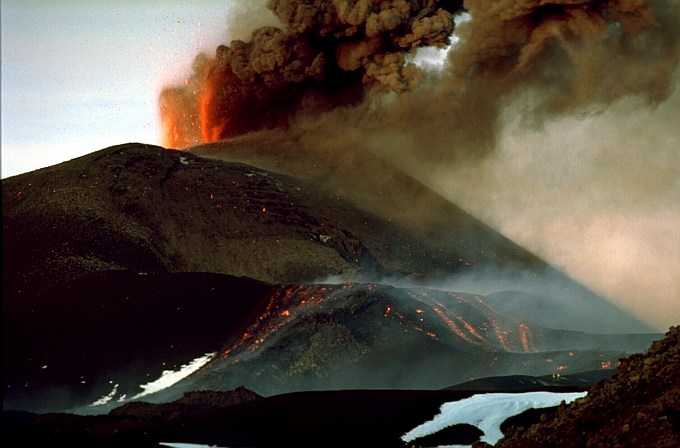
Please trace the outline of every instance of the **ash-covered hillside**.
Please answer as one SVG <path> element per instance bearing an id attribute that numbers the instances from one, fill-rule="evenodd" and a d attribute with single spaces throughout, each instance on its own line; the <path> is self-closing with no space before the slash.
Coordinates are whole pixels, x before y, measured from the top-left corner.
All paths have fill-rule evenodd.
<path id="1" fill-rule="evenodd" d="M 624 313 L 394 167 L 381 164 L 374 179 L 369 175 L 374 161 L 353 174 L 345 167 L 334 174 L 327 164 L 316 172 L 309 166 L 291 176 L 257 166 L 270 167 L 281 145 L 257 151 L 248 147 L 249 153 L 270 153 L 266 161 L 256 156 L 257 165 L 231 162 L 143 144 L 127 144 L 105 149 L 61 164 L 2 180 L 3 208 L 3 273 L 5 301 L 11 305 L 19 295 L 46 294 L 87 274 L 112 271 L 137 273 L 168 272 L 209 272 L 249 278 L 270 284 L 310 283 L 325 279 L 446 284 L 453 278 L 474 278 L 477 283 L 497 284 L 498 291 L 528 288 L 544 296 L 559 293 L 558 301 L 583 310 L 581 317 L 593 324 L 578 329 L 597 332 L 650 331 L 649 327 Z M 596 322 L 590 316 L 612 313 Z M 222 159 L 231 153 L 218 152 Z"/>
<path id="2" fill-rule="evenodd" d="M 102 150 L 63 164 L 3 180 L 4 277 L 11 285 L 74 278 L 84 272 L 111 270 L 216 272 L 274 283 L 296 283 L 331 276 L 443 277 L 479 266 L 516 266 L 533 271 L 546 270 L 546 264 L 443 199 L 438 197 L 438 219 L 444 218 L 448 224 L 445 235 L 440 228 L 425 230 L 417 236 L 401 225 L 358 207 L 347 198 L 317 182 L 311 182 L 246 165 L 196 157 L 190 153 L 139 144 L 129 144 Z"/>
<path id="3" fill-rule="evenodd" d="M 476 285 L 496 293 L 493 316 L 507 315 L 534 328 L 600 333 L 654 333 L 649 327 L 612 305 L 398 170 L 382 165 L 379 179 L 367 175 L 369 164 L 358 172 L 324 170 L 308 174 L 264 167 L 225 160 L 225 152 L 213 158 L 141 144 L 128 144 L 104 149 L 69 162 L 2 180 L 3 208 L 3 401 L 8 408 L 53 411 L 76 408 L 109 393 L 113 387 L 133 393 L 135 388 L 208 353 L 221 353 L 232 338 L 241 338 L 263 310 L 278 285 L 359 282 L 381 285 L 436 287 L 440 291 L 475 292 L 455 290 L 455 278 L 475 279 Z M 419 317 L 412 304 L 397 298 L 405 292 L 381 286 L 378 290 L 397 295 L 354 294 L 336 307 L 339 313 L 351 313 L 355 328 L 376 326 L 374 335 L 359 335 L 357 347 L 373 347 L 368 341 L 386 339 L 376 347 L 405 361 L 414 353 L 403 353 L 396 323 L 382 332 L 373 318 L 395 303 L 404 304 L 414 324 Z M 324 310 L 306 321 L 296 321 L 278 336 L 296 339 L 285 350 L 262 357 L 265 366 L 281 366 L 294 360 L 281 358 L 292 349 L 303 347 L 310 331 L 333 336 L 340 328 L 331 318 L 335 312 Z M 313 384 L 304 382 L 304 374 L 283 387 L 268 392 L 339 386 L 333 379 L 334 345 L 316 347 L 318 353 L 330 353 L 329 362 L 320 366 Z M 421 342 L 410 348 L 428 357 L 428 350 L 452 354 L 444 345 L 411 325 L 407 332 Z M 649 334 L 631 338 L 615 338 L 596 349 L 625 352 L 649 339 Z M 454 374 L 450 382 L 507 373 L 507 369 L 485 371 L 485 365 L 476 365 Z M 435 383 L 389 382 L 379 375 L 373 383 L 365 377 L 355 385 L 375 387 L 405 386 L 430 387 Z M 494 358 L 475 356 L 480 347 L 456 351 L 461 357 L 492 362 Z M 482 334 L 494 324 L 480 321 L 466 332 Z M 462 324 L 474 318 L 464 309 L 460 315 L 446 317 Z M 344 370 L 345 376 L 362 375 L 374 369 Z M 220 389 L 240 386 L 226 380 Z M 394 365 L 388 363 L 379 368 L 386 372 Z M 441 376 L 436 384 L 451 385 Z M 526 374 L 549 373 L 543 368 Z M 309 352 L 297 361 L 317 356 Z M 594 357 L 583 368 L 593 368 Z"/>

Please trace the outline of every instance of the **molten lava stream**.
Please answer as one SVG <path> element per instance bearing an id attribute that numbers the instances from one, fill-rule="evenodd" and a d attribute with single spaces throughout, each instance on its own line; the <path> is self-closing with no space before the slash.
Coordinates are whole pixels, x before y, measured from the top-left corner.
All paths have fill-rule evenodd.
<path id="1" fill-rule="evenodd" d="M 207 143 L 216 141 L 220 139 L 226 127 L 227 117 L 221 117 L 221 122 L 216 122 L 215 118 L 216 86 L 209 81 L 204 87 L 199 100 L 199 119 L 200 123 L 201 139 L 203 143 Z"/>
<path id="2" fill-rule="evenodd" d="M 183 149 L 197 143 L 198 136 L 195 131 L 196 123 L 195 110 L 180 89 L 167 89 L 160 95 L 160 115 L 163 131 L 163 145 L 168 148 L 174 148 Z"/>

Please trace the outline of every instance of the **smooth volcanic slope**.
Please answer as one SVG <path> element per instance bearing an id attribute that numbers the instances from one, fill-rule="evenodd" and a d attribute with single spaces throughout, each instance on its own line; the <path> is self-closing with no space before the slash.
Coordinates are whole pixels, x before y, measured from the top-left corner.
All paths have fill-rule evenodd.
<path id="1" fill-rule="evenodd" d="M 198 157 L 191 153 L 132 143 L 101 150 L 68 162 L 2 180 L 3 208 L 3 275 L 5 296 L 10 299 L 21 290 L 25 296 L 69 283 L 88 273 L 108 271 L 151 272 L 210 272 L 254 279 L 270 284 L 317 282 L 332 277 L 346 281 L 393 282 L 443 282 L 454 276 L 471 274 L 495 278 L 520 278 L 517 287 L 529 280 L 549 292 L 557 290 L 589 321 L 589 315 L 606 313 L 609 318 L 581 331 L 602 332 L 647 332 L 653 330 L 610 304 L 408 176 L 382 163 L 375 180 L 365 171 L 376 164 L 375 160 L 358 171 L 363 183 L 345 167 L 332 179 L 328 167 L 306 178 L 283 175 L 251 165 Z M 374 195 L 380 207 L 371 208 L 364 195 Z M 347 177 L 350 181 L 340 186 L 338 177 Z M 348 185 L 364 188 L 356 193 Z M 404 206 L 412 202 L 415 213 Z"/>
<path id="2" fill-rule="evenodd" d="M 333 190 L 323 188 L 320 184 L 241 164 L 200 158 L 188 153 L 140 144 L 128 144 L 102 150 L 62 164 L 3 180 L 3 214 L 5 279 L 14 282 L 75 276 L 82 272 L 108 270 L 217 272 L 237 276 L 244 276 L 270 283 L 298 283 L 335 275 L 346 277 L 362 274 L 366 276 L 423 277 L 443 276 L 467 270 L 474 266 L 517 264 L 520 268 L 539 271 L 546 268 L 545 263 L 441 198 L 437 210 L 448 222 L 447 233 L 457 238 L 429 238 L 407 232 L 405 228 L 360 208 Z"/>

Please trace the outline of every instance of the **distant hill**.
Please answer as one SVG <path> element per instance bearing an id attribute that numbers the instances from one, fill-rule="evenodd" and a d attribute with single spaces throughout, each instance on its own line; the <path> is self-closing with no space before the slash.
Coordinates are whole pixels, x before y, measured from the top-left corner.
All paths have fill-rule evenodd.
<path id="1" fill-rule="evenodd" d="M 141 144 L 127 144 L 98 151 L 62 164 L 3 180 L 4 279 L 13 284 L 43 279 L 66 280 L 84 272 L 108 270 L 213 272 L 246 277 L 270 283 L 306 282 L 329 276 L 355 277 L 440 278 L 481 267 L 495 266 L 542 272 L 548 265 L 442 198 L 411 180 L 411 184 L 428 193 L 430 200 L 438 203 L 433 212 L 439 227 L 430 226 L 418 233 L 405 223 L 367 211 L 341 193 L 319 182 L 279 174 L 253 166 L 198 157 L 192 154 Z M 442 237 L 442 223 L 446 224 L 446 238 Z"/>

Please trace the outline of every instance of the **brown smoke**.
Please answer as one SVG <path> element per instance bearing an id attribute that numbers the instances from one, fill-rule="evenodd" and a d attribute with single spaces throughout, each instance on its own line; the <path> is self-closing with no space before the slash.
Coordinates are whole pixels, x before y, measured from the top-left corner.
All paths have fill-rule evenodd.
<path id="1" fill-rule="evenodd" d="M 535 89 L 541 96 L 534 107 L 534 112 L 540 115 L 562 113 L 585 113 L 604 108 L 623 96 L 636 95 L 651 103 L 657 103 L 668 96 L 673 73 L 678 63 L 677 22 L 663 23 L 665 11 L 661 8 L 654 9 L 650 0 L 612 0 L 608 1 L 574 0 L 558 2 L 509 0 L 490 3 L 482 0 L 469 0 L 465 3 L 473 19 L 459 30 L 464 45 L 451 53 L 453 72 L 460 78 L 490 78 L 501 81 L 506 95 L 509 89 L 520 87 Z"/>
<path id="2" fill-rule="evenodd" d="M 599 113 L 617 101 L 630 96 L 638 98 L 643 106 L 655 106 L 666 99 L 672 90 L 680 53 L 679 39 L 680 29 L 678 6 L 643 0 L 570 0 L 559 2 L 516 0 L 489 2 L 482 0 L 466 0 L 465 7 L 472 19 L 456 27 L 455 33 L 460 39 L 448 53 L 447 67 L 438 76 L 394 102 L 385 125 L 392 132 L 405 133 L 421 146 L 409 150 L 406 156 L 421 163 L 459 162 L 459 158 L 487 154 L 496 146 L 500 116 L 512 104 L 525 125 L 538 127 L 546 120 L 561 116 L 586 116 Z M 402 163 L 411 167 L 413 160 Z"/>
<path id="3" fill-rule="evenodd" d="M 566 0 L 551 3 L 543 0 L 468 1 L 410 0 L 270 0 L 267 6 L 282 22 L 281 28 L 269 26 L 255 30 L 248 42 L 237 40 L 217 48 L 215 56 L 198 55 L 194 64 L 194 74 L 183 86 L 165 89 L 159 101 L 167 146 L 182 148 L 263 129 L 288 127 L 296 116 L 312 116 L 342 106 L 354 106 L 381 93 L 418 91 L 418 98 L 402 98 L 388 114 L 387 120 L 405 121 L 421 130 L 413 135 L 419 142 L 423 137 L 434 146 L 455 147 L 453 154 L 469 151 L 485 153 L 494 146 L 496 118 L 505 106 L 519 96 L 532 93 L 523 110 L 527 123 L 558 114 L 587 114 L 601 111 L 618 99 L 632 94 L 653 105 L 665 99 L 670 91 L 672 75 L 678 63 L 677 8 L 648 0 Z M 454 31 L 454 15 L 466 10 L 472 19 L 455 29 L 460 41 L 450 52 L 446 71 L 431 81 L 421 69 L 408 62 L 418 48 L 428 46 L 447 47 Z"/>
<path id="4" fill-rule="evenodd" d="M 283 28 L 265 27 L 256 30 L 248 42 L 234 40 L 229 46 L 219 46 L 214 57 L 198 56 L 193 68 L 195 73 L 185 86 L 165 90 L 161 95 L 160 104 L 166 145 L 176 147 L 185 147 L 265 128 L 286 127 L 293 116 L 301 112 L 312 113 L 361 102 L 369 90 L 402 91 L 409 89 L 421 75 L 417 67 L 406 63 L 406 56 L 420 46 L 447 46 L 453 27 L 452 12 L 460 8 L 458 2 L 429 0 L 349 1 L 270 0 L 268 6 L 281 20 Z"/>

